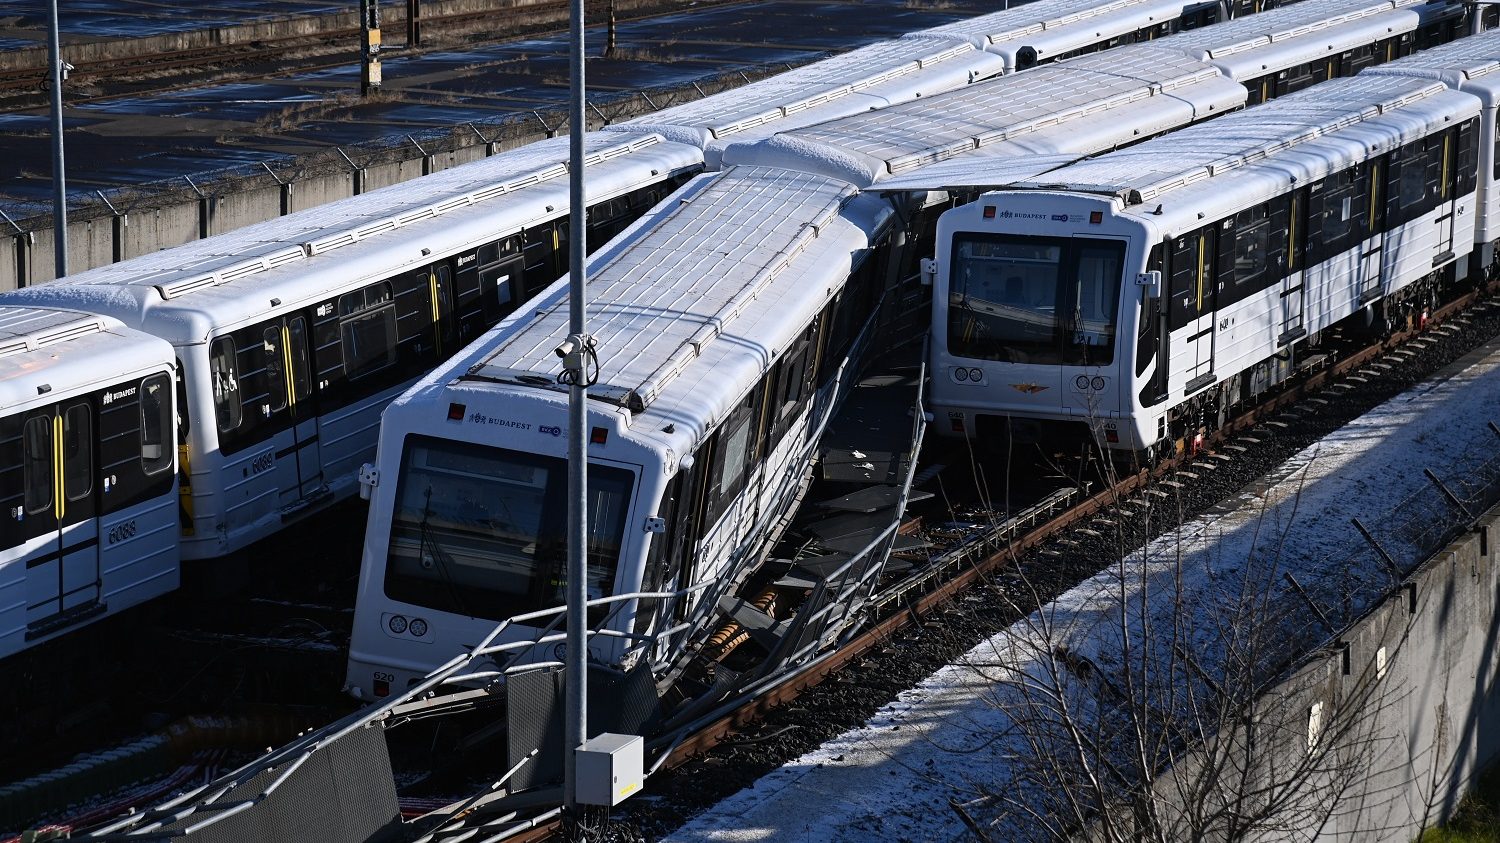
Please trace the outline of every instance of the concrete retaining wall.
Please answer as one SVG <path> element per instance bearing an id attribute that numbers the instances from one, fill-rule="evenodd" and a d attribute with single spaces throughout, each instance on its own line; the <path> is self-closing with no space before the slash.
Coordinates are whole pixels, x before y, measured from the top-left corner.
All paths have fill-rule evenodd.
<path id="1" fill-rule="evenodd" d="M 69 272 L 73 273 L 224 232 L 357 194 L 399 183 L 567 132 L 566 113 L 549 111 L 494 125 L 456 127 L 434 139 L 420 138 L 420 146 L 400 137 L 387 146 L 348 151 L 348 158 L 333 150 L 318 159 L 298 160 L 271 173 L 265 170 L 209 181 L 179 181 L 124 190 L 100 200 L 69 209 Z M 50 280 L 54 277 L 51 216 L 40 215 L 11 221 L 0 220 L 0 291 Z M 648 91 L 646 95 L 595 104 L 598 113 L 589 115 L 591 130 L 654 110 L 716 93 L 787 69 L 780 65 L 752 72 L 728 74 L 679 88 Z"/>
<path id="2" fill-rule="evenodd" d="M 1280 787 L 1283 799 L 1256 824 L 1260 832 L 1236 839 L 1334 841 L 1341 843 L 1410 843 L 1420 832 L 1449 818 L 1479 771 L 1496 760 L 1500 745 L 1500 695 L 1494 694 L 1500 645 L 1500 566 L 1495 541 L 1500 539 L 1500 506 L 1480 518 L 1477 527 L 1456 540 L 1406 578 L 1329 646 L 1320 650 L 1258 699 L 1252 728 L 1219 737 L 1216 752 L 1200 751 L 1183 760 L 1160 780 L 1156 793 L 1174 819 L 1205 809 L 1201 794 L 1182 795 L 1247 758 L 1251 785 L 1236 791 L 1249 796 L 1238 810 L 1246 817 L 1268 807 Z"/>

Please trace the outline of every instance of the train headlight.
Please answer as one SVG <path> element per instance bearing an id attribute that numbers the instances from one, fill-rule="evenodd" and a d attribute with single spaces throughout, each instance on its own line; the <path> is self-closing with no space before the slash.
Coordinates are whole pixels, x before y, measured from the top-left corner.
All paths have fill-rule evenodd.
<path id="1" fill-rule="evenodd" d="M 1092 380 L 1090 385 L 1094 391 L 1102 391 L 1106 385 L 1105 379 L 1101 376 L 1095 376 Z"/>
<path id="2" fill-rule="evenodd" d="M 981 369 L 977 368 L 971 368 L 968 373 L 971 381 L 978 383 L 983 380 L 983 373 Z"/>
<path id="3" fill-rule="evenodd" d="M 408 628 L 408 621 L 404 616 L 398 615 L 392 615 L 388 621 L 388 627 L 391 632 L 399 635 L 405 633 Z"/>
<path id="4" fill-rule="evenodd" d="M 1089 377 L 1081 374 L 1075 378 L 1075 388 L 1080 391 L 1088 391 L 1090 384 Z"/>
<path id="5" fill-rule="evenodd" d="M 423 619 L 418 618 L 410 620 L 409 630 L 412 635 L 417 637 L 421 637 L 425 636 L 428 630 L 428 623 Z"/>
<path id="6" fill-rule="evenodd" d="M 956 368 L 953 373 L 955 379 L 960 382 L 966 382 L 969 378 L 969 373 L 967 369 L 963 368 Z"/>

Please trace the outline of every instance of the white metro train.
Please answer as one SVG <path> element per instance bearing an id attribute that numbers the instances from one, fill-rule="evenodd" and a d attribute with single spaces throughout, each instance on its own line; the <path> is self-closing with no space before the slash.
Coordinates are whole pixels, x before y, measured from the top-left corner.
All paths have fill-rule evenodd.
<path id="1" fill-rule="evenodd" d="M 589 598 L 622 598 L 594 619 L 603 633 L 590 639 L 594 656 L 613 665 L 640 651 L 639 638 L 678 623 L 702 600 L 712 601 L 745 574 L 810 475 L 817 437 L 856 363 L 885 281 L 885 248 L 894 214 L 890 204 L 837 180 L 767 168 L 739 167 L 698 178 L 591 259 L 588 283 L 590 329 L 599 346 L 598 380 L 590 389 Z M 475 646 L 505 619 L 560 605 L 565 523 L 567 390 L 558 384 L 555 350 L 567 335 L 567 287 L 561 281 L 524 312 L 518 312 L 391 405 L 383 418 L 361 577 L 349 657 L 348 688 L 368 700 L 404 689 L 462 649 Z M 669 605 L 629 594 L 693 589 L 693 599 Z M 533 640 L 535 625 L 515 623 L 495 643 Z M 552 660 L 550 648 L 521 660 Z"/>
<path id="2" fill-rule="evenodd" d="M 177 588 L 179 575 L 177 539 L 175 365 L 171 345 L 105 317 L 52 309 L 0 308 L 0 579 L 0 654 L 12 653 L 57 636 L 78 623 L 133 606 Z"/>
<path id="3" fill-rule="evenodd" d="M 1054 171 L 946 213 L 940 220 L 934 294 L 932 401 L 940 433 L 1002 441 L 1091 440 L 1110 452 L 1151 455 L 1193 448 L 1197 436 L 1220 424 L 1230 407 L 1284 380 L 1315 357 L 1320 331 L 1351 317 L 1394 325 L 1420 319 L 1440 285 L 1477 273 L 1476 232 L 1493 237 L 1493 212 L 1475 199 L 1493 194 L 1495 111 L 1477 96 L 1407 71 L 1455 69 L 1476 53 L 1500 57 L 1500 37 L 1484 35 L 1384 71 L 1336 81 L 1221 120 Z"/>
<path id="4" fill-rule="evenodd" d="M 527 488 L 465 476 L 464 464 L 489 459 L 486 474 L 508 475 L 503 461 L 548 461 L 561 454 L 562 395 L 551 381 L 556 365 L 538 363 L 560 340 L 554 290 L 546 324 L 519 313 L 397 403 L 384 417 L 351 649 L 348 685 L 365 699 L 400 690 L 512 616 L 557 605 L 558 544 L 534 536 L 544 519 L 555 532 L 556 511 L 545 508 L 558 472 L 515 471 Z M 1036 173 L 1233 110 L 1247 102 L 1247 87 L 1167 39 L 1067 61 L 949 93 L 757 139 L 752 131 L 721 148 L 725 180 L 696 182 L 670 201 L 671 223 L 654 213 L 596 259 L 607 280 L 590 279 L 613 308 L 626 309 L 628 301 L 671 302 L 627 272 L 634 262 L 660 259 L 651 249 L 696 250 L 710 260 L 704 241 L 738 242 L 742 229 L 793 221 L 816 224 L 796 203 L 769 207 L 758 201 L 766 173 L 887 191 L 897 198 L 861 197 L 903 220 L 895 238 L 907 254 L 925 249 L 942 203 L 920 186 L 926 169 L 960 162 L 968 171 Z M 1263 57 L 1258 73 L 1269 76 L 1315 60 L 1342 73 L 1339 56 L 1352 45 L 1379 46 L 1373 60 L 1400 53 L 1405 37 L 1430 26 L 1443 38 L 1453 12 L 1439 5 L 1312 0 L 1261 15 L 1258 29 L 1241 20 L 1212 44 L 1238 45 L 1236 56 Z M 602 558 L 590 592 L 600 596 L 711 583 L 724 552 L 705 523 L 687 529 L 699 546 L 672 551 L 700 561 L 691 571 L 667 563 L 666 575 L 640 562 L 669 542 L 635 534 L 662 503 L 643 477 L 674 474 L 670 461 L 630 478 L 630 515 Z M 632 407 L 635 394 L 606 375 L 619 405 L 595 425 L 602 440 L 627 450 L 652 431 L 653 406 Z M 693 407 L 686 392 L 672 412 L 693 423 L 663 422 L 698 445 L 731 428 L 725 402 L 703 386 L 713 378 L 695 375 L 703 406 Z M 683 354 L 684 371 L 705 372 L 670 342 L 614 338 L 621 360 L 604 366 L 665 365 L 655 354 Z M 648 628 L 659 619 L 641 618 L 628 600 L 607 621 L 616 637 L 599 641 L 601 658 L 618 659 L 629 647 L 624 638 L 638 622 Z M 670 338 L 692 314 L 636 306 L 636 331 Z M 743 181 L 744 201 L 735 214 L 696 196 L 708 183 L 723 191 Z M 741 492 L 722 506 L 765 507 L 757 492 Z M 699 267 L 686 279 L 650 279 L 668 290 L 711 272 Z M 523 640 L 537 631 L 521 623 L 507 633 Z M 521 347 L 507 332 L 527 335 L 524 359 L 512 359 Z M 507 451 L 499 455 L 469 447 L 487 441 Z M 623 514 L 625 500 L 595 500 Z M 829 269 L 806 269 L 821 285 Z M 597 449 L 602 461 L 628 460 Z M 675 455 L 687 444 L 668 436 Z"/>
<path id="5" fill-rule="evenodd" d="M 179 493 L 165 491 L 178 514 L 182 559 L 210 559 L 230 553 L 354 491 L 357 466 L 373 457 L 378 415 L 390 398 L 561 275 L 567 249 L 566 142 L 558 138 L 421 178 L 24 290 L 0 294 L 0 308 L 64 307 L 101 315 L 165 340 L 173 347 L 180 385 Z M 1101 17 L 1089 11 L 1091 0 L 1046 1 L 869 46 L 589 137 L 589 247 L 598 247 L 703 167 L 718 138 L 742 131 L 769 132 L 961 87 L 1008 70 L 1003 53 L 1036 41 L 1040 62 L 1059 52 L 1101 49 L 1118 41 L 1196 25 L 1218 13 L 1165 0 L 1122 0 Z M 66 617 L 79 624 L 125 605 L 116 599 L 104 610 L 70 612 Z M 0 644 L 1 658 L 30 643 L 19 638 Z M 115 359 L 105 356 L 95 366 L 110 372 Z M 660 124 L 671 140 L 644 124 Z"/>
<path id="6" fill-rule="evenodd" d="M 183 376 L 182 558 L 212 558 L 238 550 L 327 502 L 354 493 L 358 466 L 372 457 L 380 410 L 404 388 L 562 274 L 566 258 L 567 177 L 565 139 L 557 139 L 397 186 L 0 296 L 0 304 L 72 308 L 105 315 L 172 343 Z M 700 167 L 699 151 L 646 133 L 590 137 L 590 246 L 606 241 Z"/>

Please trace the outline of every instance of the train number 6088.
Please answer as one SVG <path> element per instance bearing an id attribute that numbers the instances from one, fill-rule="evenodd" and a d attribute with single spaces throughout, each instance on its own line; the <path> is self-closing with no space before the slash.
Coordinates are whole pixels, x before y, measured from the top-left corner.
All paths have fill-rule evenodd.
<path id="1" fill-rule="evenodd" d="M 134 537 L 137 532 L 137 522 L 134 520 L 129 520 L 115 525 L 110 528 L 107 534 L 107 540 L 108 544 L 113 544 L 125 541 Z"/>

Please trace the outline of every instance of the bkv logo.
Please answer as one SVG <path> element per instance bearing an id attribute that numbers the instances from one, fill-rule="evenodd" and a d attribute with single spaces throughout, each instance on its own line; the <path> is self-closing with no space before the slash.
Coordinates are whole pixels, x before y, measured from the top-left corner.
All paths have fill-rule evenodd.
<path id="1" fill-rule="evenodd" d="M 557 437 L 561 435 L 561 426 L 556 426 L 540 425 L 538 429 L 540 433 Z"/>

